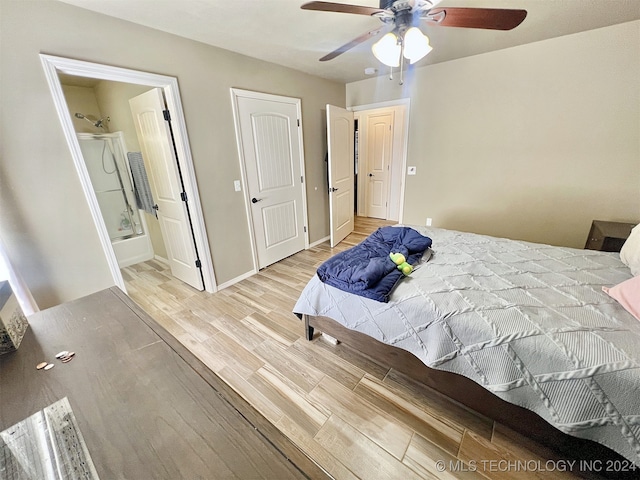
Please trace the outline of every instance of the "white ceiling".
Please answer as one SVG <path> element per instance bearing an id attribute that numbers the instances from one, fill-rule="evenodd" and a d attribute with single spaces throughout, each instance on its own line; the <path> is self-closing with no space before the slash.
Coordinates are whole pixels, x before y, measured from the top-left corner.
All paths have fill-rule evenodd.
<path id="1" fill-rule="evenodd" d="M 318 62 L 319 58 L 360 35 L 380 25 L 380 20 L 367 16 L 328 12 L 302 11 L 299 6 L 307 0 L 58 0 L 63 2 L 143 25 L 329 79 L 345 83 L 366 78 L 365 67 L 383 67 L 373 56 L 370 49 L 373 39 L 328 62 Z M 510 31 L 496 31 L 423 25 L 422 31 L 429 36 L 434 50 L 416 65 L 422 66 L 592 29 L 640 19 L 640 0 L 443 0 L 437 7 L 472 7 L 525 9 L 529 13 L 521 25 Z M 331 0 L 336 2 L 378 7 L 378 0 Z"/>

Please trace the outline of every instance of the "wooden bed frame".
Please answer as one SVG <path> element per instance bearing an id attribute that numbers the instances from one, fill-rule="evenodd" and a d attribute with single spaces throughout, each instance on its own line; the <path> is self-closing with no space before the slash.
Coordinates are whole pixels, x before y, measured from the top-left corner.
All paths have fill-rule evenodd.
<path id="1" fill-rule="evenodd" d="M 498 422 L 527 437 L 557 452 L 563 460 L 605 460 L 629 462 L 616 452 L 596 442 L 571 436 L 558 430 L 534 412 L 504 401 L 472 380 L 454 373 L 432 369 L 428 367 L 410 352 L 383 343 L 362 333 L 348 329 L 337 322 L 327 317 L 303 315 L 306 339 L 312 341 L 316 329 L 336 339 L 340 342 L 360 352 L 364 352 L 376 362 L 393 369 L 469 408 Z M 609 472 L 599 472 L 601 476 L 595 476 L 592 478 L 638 478 L 637 472 Z"/>

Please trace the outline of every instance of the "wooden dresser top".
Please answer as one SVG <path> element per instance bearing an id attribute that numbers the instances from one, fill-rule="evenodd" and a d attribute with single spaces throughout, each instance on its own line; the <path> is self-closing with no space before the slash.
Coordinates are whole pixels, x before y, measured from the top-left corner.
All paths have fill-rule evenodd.
<path id="1" fill-rule="evenodd" d="M 287 454 L 289 461 L 281 451 L 291 446 L 258 415 L 252 414 L 245 403 L 243 415 L 227 401 L 228 395 L 215 388 L 217 377 L 116 287 L 37 313 L 29 318 L 30 327 L 18 351 L 0 357 L 0 432 L 67 396 L 100 478 L 306 478 L 301 469 L 314 478 L 325 476 L 307 457 Z M 75 357 L 65 364 L 54 358 L 57 353 L 65 350 L 75 352 Z M 48 371 L 37 370 L 35 365 L 46 361 L 56 365 Z"/>

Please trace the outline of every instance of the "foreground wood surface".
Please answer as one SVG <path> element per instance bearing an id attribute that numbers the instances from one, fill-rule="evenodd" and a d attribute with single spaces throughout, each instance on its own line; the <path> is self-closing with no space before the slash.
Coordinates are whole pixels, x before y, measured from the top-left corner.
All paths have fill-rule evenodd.
<path id="1" fill-rule="evenodd" d="M 272 427 L 268 434 L 272 441 L 234 407 L 207 379 L 216 376 L 116 287 L 40 312 L 29 319 L 30 327 L 18 351 L 0 358 L 0 431 L 5 429 L 60 399 L 67 396 L 99 476 L 104 479 L 257 478 L 270 479 L 277 478 L 298 479 L 325 475 L 320 469 Z M 62 350 L 75 351 L 75 358 L 66 364 L 54 358 Z M 42 360 L 53 363 L 54 367 L 47 371 L 35 369 Z M 277 446 L 292 451 L 296 467 Z M 169 340 L 168 344 L 156 331 Z M 175 350 L 169 345 L 176 342 Z"/>
<path id="2" fill-rule="evenodd" d="M 356 231 L 332 250 L 327 242 L 283 260 L 238 283 L 215 294 L 196 291 L 172 278 L 165 263 L 152 260 L 123 270 L 129 295 L 225 382 L 228 387 L 252 405 L 269 422 L 336 479 L 461 479 L 599 478 L 596 472 L 576 472 L 538 468 L 536 464 L 562 467 L 562 458 L 545 447 L 452 401 L 431 389 L 357 351 L 340 344 L 335 346 L 316 336 L 311 343 L 304 338 L 304 324 L 291 313 L 299 294 L 321 263 L 332 255 L 358 243 L 378 227 L 390 223 L 371 219 L 356 218 Z M 527 461 L 532 468 L 518 471 L 497 462 Z"/>

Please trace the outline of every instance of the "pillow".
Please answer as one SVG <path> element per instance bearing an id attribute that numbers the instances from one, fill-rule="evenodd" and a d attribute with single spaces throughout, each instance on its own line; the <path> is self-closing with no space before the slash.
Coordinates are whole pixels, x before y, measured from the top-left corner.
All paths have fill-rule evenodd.
<path id="1" fill-rule="evenodd" d="M 623 246 L 620 252 L 620 259 L 625 265 L 629 266 L 633 275 L 636 276 L 640 275 L 640 224 L 633 228 L 630 235 L 623 245 Z"/>
<path id="2" fill-rule="evenodd" d="M 636 276 L 610 288 L 602 287 L 603 291 L 616 300 L 630 313 L 637 319 L 640 320 L 640 276 Z"/>

